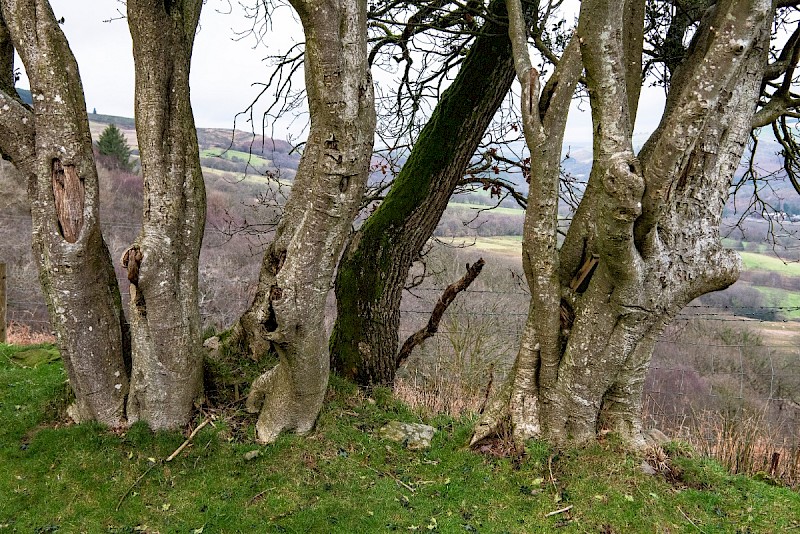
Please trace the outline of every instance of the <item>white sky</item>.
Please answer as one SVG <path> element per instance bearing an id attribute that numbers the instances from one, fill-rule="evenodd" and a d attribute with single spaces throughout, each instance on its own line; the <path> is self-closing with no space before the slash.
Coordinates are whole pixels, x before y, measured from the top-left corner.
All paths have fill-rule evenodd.
<path id="1" fill-rule="evenodd" d="M 264 57 L 282 51 L 291 43 L 302 39 L 302 29 L 288 8 L 282 8 L 280 22 L 274 25 L 265 42 L 258 43 L 253 35 L 238 39 L 235 34 L 249 29 L 253 24 L 246 18 L 238 0 L 207 0 L 203 10 L 194 49 L 191 79 L 191 95 L 196 124 L 200 127 L 231 128 L 236 113 L 244 110 L 261 89 L 253 83 L 266 81 L 268 70 Z M 79 65 L 88 109 L 110 115 L 133 116 L 134 70 L 129 31 L 125 20 L 104 21 L 118 17 L 125 9 L 125 4 L 117 0 L 50 0 L 57 18 L 64 16 L 65 22 L 62 26 Z M 663 90 L 645 87 L 642 94 L 637 131 L 637 145 L 643 141 L 642 133 L 652 131 L 657 124 L 663 105 Z M 571 114 L 565 143 L 591 144 L 591 121 L 586 102 L 581 113 L 575 106 Z M 273 136 L 283 139 L 292 128 L 288 123 L 277 126 Z M 250 129 L 240 118 L 236 128 Z M 242 0 L 247 5 L 255 5 L 258 0 Z M 19 86 L 28 87 L 27 80 L 22 79 Z"/>

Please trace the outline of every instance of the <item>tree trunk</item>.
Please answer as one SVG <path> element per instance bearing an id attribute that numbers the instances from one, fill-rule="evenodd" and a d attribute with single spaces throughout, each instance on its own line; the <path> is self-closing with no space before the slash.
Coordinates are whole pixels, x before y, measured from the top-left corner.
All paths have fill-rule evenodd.
<path id="1" fill-rule="evenodd" d="M 362 0 L 344 0 L 320 2 L 293 0 L 292 4 L 302 20 L 306 37 L 305 68 L 311 127 L 292 190 L 274 239 L 264 257 L 256 296 L 252 305 L 232 330 L 228 343 L 239 345 L 258 355 L 271 348 L 279 355 L 279 364 L 253 383 L 247 405 L 250 411 L 261 412 L 256 427 L 258 441 L 273 442 L 283 429 L 304 433 L 311 430 L 321 407 L 329 375 L 329 357 L 324 322 L 326 300 L 332 285 L 334 271 L 366 184 L 375 126 L 373 88 L 367 62 L 366 35 L 366 2 Z"/>
<path id="2" fill-rule="evenodd" d="M 330 342 L 333 368 L 340 374 L 364 386 L 392 383 L 396 369 L 400 303 L 410 268 L 435 229 L 454 189 L 461 179 L 487 127 L 510 88 L 514 75 L 503 0 L 495 0 L 489 8 L 493 16 L 486 22 L 451 86 L 445 91 L 383 202 L 356 233 L 344 252 L 336 280 L 337 318 Z"/>
<path id="3" fill-rule="evenodd" d="M 622 61 L 631 45 L 624 37 L 638 33 L 618 31 L 630 6 L 603 0 L 585 0 L 582 5 L 578 30 L 592 107 L 595 136 L 594 163 L 587 189 L 557 259 L 557 267 L 526 269 L 532 296 L 530 315 L 512 377 L 476 429 L 474 443 L 509 425 L 518 440 L 537 435 L 557 444 L 590 440 L 601 430 L 613 430 L 632 442 L 640 442 L 642 387 L 655 343 L 667 323 L 694 297 L 729 286 L 738 277 L 739 261 L 735 254 L 722 248 L 718 229 L 730 182 L 749 133 L 767 57 L 772 6 L 763 0 L 733 0 L 717 3 L 714 12 L 704 20 L 684 63 L 674 75 L 662 124 L 636 158 L 631 141 L 633 109 L 629 91 L 631 62 Z M 553 300 L 542 302 L 540 283 L 546 277 L 546 294 L 554 289 L 561 295 L 557 310 Z M 542 332 L 542 316 L 563 317 L 556 334 L 552 325 Z M 578 273 L 590 261 L 598 262 L 585 283 L 578 284 Z M 523 248 L 526 255 L 543 240 L 526 235 Z M 529 199 L 526 227 L 534 203 Z M 540 250 L 531 259 L 540 261 Z"/>
<path id="4" fill-rule="evenodd" d="M 129 422 L 143 420 L 155 429 L 179 427 L 187 422 L 194 403 L 202 393 L 201 327 L 197 297 L 199 253 L 205 225 L 205 192 L 189 90 L 189 73 L 193 42 L 203 1 L 199 0 L 168 2 L 153 0 L 128 0 L 127 5 L 129 26 L 136 55 L 135 119 L 144 181 L 144 208 L 141 234 L 126 253 L 123 262 L 128 271 L 131 296 L 130 313 L 133 369 L 127 409 Z"/>
<path id="5" fill-rule="evenodd" d="M 77 421 L 96 420 L 114 427 L 124 422 L 124 403 L 128 390 L 128 375 L 124 361 L 122 332 L 126 328 L 118 286 L 110 256 L 100 231 L 98 185 L 84 98 L 76 62 L 48 3 L 43 0 L 3 0 L 0 4 L 0 109 L 0 150 L 27 178 L 33 225 L 33 248 L 51 320 L 76 401 L 67 411 Z M 32 110 L 20 102 L 14 89 L 12 47 L 18 52 L 29 76 L 34 104 Z"/>

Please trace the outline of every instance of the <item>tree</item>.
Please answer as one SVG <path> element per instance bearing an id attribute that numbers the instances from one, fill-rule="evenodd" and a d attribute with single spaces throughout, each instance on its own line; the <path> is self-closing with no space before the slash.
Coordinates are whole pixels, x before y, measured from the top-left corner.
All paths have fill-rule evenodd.
<path id="1" fill-rule="evenodd" d="M 305 78 L 311 124 L 309 134 L 291 192 L 275 235 L 264 256 L 256 296 L 251 306 L 232 329 L 227 343 L 246 348 L 258 356 L 271 349 L 279 356 L 279 363 L 254 381 L 247 402 L 248 410 L 260 413 L 256 429 L 259 442 L 273 442 L 283 429 L 304 433 L 311 430 L 321 407 L 327 386 L 329 371 L 329 358 L 324 322 L 326 300 L 332 285 L 334 271 L 366 185 L 376 120 L 372 82 L 367 63 L 366 30 L 366 2 L 362 0 L 329 0 L 322 2 L 291 0 L 303 24 L 305 35 Z"/>
<path id="2" fill-rule="evenodd" d="M 127 268 L 131 295 L 130 314 L 133 370 L 127 407 L 128 422 L 143 420 L 155 429 L 179 427 L 188 421 L 194 402 L 202 395 L 201 325 L 198 304 L 198 263 L 205 222 L 205 192 L 189 92 L 189 75 L 192 49 L 203 0 L 160 1 L 156 0 L 127 0 L 127 16 L 133 44 L 136 75 L 135 117 L 145 191 L 142 230 L 136 241 L 125 253 L 122 264 Z"/>
<path id="3" fill-rule="evenodd" d="M 397 368 L 399 315 L 400 302 L 412 263 L 416 261 L 439 221 L 453 192 L 464 179 L 465 172 L 488 126 L 508 92 L 515 75 L 503 0 L 494 0 L 483 15 L 486 20 L 477 35 L 453 82 L 442 95 L 385 198 L 351 239 L 343 255 L 336 279 L 337 317 L 331 339 L 332 362 L 337 372 L 365 386 L 392 383 Z M 413 23 L 410 28 L 406 33 L 419 31 Z M 453 16 L 454 21 L 464 21 L 463 16 Z M 438 16 L 434 9 L 428 16 Z"/>
<path id="4" fill-rule="evenodd" d="M 722 210 L 732 178 L 750 133 L 769 62 L 770 29 L 775 8 L 771 2 L 760 0 L 722 0 L 710 6 L 693 30 L 692 43 L 669 79 L 667 105 L 660 125 L 637 155 L 631 140 L 642 76 L 643 0 L 585 0 L 582 4 L 575 36 L 583 59 L 594 124 L 593 165 L 589 181 L 562 247 L 556 248 L 554 167 L 533 166 L 523 245 L 525 272 L 532 295 L 528 319 L 513 371 L 480 422 L 473 437 L 473 444 L 504 429 L 511 429 L 516 440 L 538 435 L 558 444 L 590 440 L 601 430 L 613 430 L 632 442 L 641 441 L 641 394 L 653 347 L 666 324 L 694 297 L 732 285 L 739 273 L 739 257 L 722 246 L 719 233 Z M 525 47 L 517 47 L 515 53 L 530 107 L 527 127 L 535 132 L 528 138 L 533 160 L 555 160 L 547 144 L 538 135 L 550 117 L 545 98 L 538 94 L 538 73 L 524 64 Z"/>
<path id="5" fill-rule="evenodd" d="M 5 159 L 10 159 L 26 178 L 33 225 L 33 248 L 53 328 L 76 400 L 68 412 L 77 421 L 96 420 L 114 427 L 124 422 L 124 404 L 128 389 L 128 370 L 125 359 L 124 334 L 126 327 L 118 286 L 110 256 L 100 230 L 97 175 L 82 88 L 75 59 L 48 3 L 43 0 L 2 0 L 0 6 L 0 151 Z M 15 89 L 14 54 L 15 49 L 23 62 L 31 84 L 33 108 L 23 105 Z"/>
<path id="6" fill-rule="evenodd" d="M 34 228 L 34 247 L 43 287 L 76 400 L 71 413 L 76 420 L 94 419 L 115 426 L 142 420 L 154 428 L 173 428 L 185 424 L 202 389 L 201 333 L 197 297 L 197 265 L 205 218 L 205 195 L 189 95 L 189 63 L 202 0 L 165 3 L 153 0 L 130 0 L 127 5 L 136 66 L 136 118 L 146 194 L 142 233 L 122 258 L 131 283 L 130 334 L 122 312 L 118 285 L 109 254 L 100 234 L 97 179 L 83 94 L 76 62 L 46 0 L 3 0 L 0 4 L 0 52 L 2 56 L 0 79 L 0 148 L 28 177 Z M 20 54 L 30 78 L 34 104 L 31 110 L 14 96 L 13 49 Z"/>
<path id="7" fill-rule="evenodd" d="M 131 151 L 123 134 L 113 123 L 104 129 L 97 143 L 100 154 L 107 156 L 113 161 L 115 166 L 127 172 L 132 171 L 132 166 L 130 162 Z"/>

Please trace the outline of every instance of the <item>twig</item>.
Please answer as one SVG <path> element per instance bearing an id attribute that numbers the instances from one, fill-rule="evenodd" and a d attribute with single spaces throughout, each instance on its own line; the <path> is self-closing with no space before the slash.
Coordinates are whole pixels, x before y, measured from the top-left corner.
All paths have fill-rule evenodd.
<path id="1" fill-rule="evenodd" d="M 483 414 L 488 402 L 492 388 L 494 375 L 494 363 L 491 363 L 489 367 L 489 380 L 485 388 L 482 402 L 480 407 L 478 411 L 479 414 Z"/>
<path id="2" fill-rule="evenodd" d="M 447 287 L 436 304 L 427 325 L 415 333 L 406 340 L 398 354 L 396 360 L 396 368 L 399 368 L 408 358 L 414 348 L 433 335 L 438 331 L 439 324 L 444 313 L 448 307 L 460 292 L 466 289 L 477 278 L 486 262 L 481 258 L 472 265 L 467 264 L 467 272 L 462 278 Z"/>
<path id="3" fill-rule="evenodd" d="M 119 511 L 121 505 L 124 500 L 127 496 L 138 484 L 155 466 L 160 463 L 151 463 L 151 465 L 147 468 L 143 474 L 139 476 L 135 482 L 131 485 L 121 497 L 116 506 L 115 511 Z"/>
<path id="4" fill-rule="evenodd" d="M 362 465 L 377 474 L 384 476 L 388 476 L 392 478 L 399 484 L 408 490 L 412 493 L 415 493 L 415 489 L 410 486 L 391 473 L 378 470 L 368 465 L 362 463 Z"/>
<path id="5" fill-rule="evenodd" d="M 169 462 L 175 458 L 180 452 L 184 450 L 199 431 L 211 421 L 210 417 L 206 419 L 194 429 L 190 435 L 170 456 L 166 458 L 165 462 Z"/>
<path id="6" fill-rule="evenodd" d="M 551 455 L 548 459 L 548 468 L 550 476 L 550 479 L 556 493 L 557 495 L 559 492 L 555 480 L 553 473 L 552 466 L 553 455 Z"/>
<path id="7" fill-rule="evenodd" d="M 563 513 L 568 511 L 572 509 L 574 505 L 570 505 L 566 507 L 546 514 L 545 517 L 549 517 Z"/>
<path id="8" fill-rule="evenodd" d="M 705 530 L 704 532 L 686 513 L 685 514 L 679 505 L 677 508 L 686 520 L 700 532 L 704 534 L 705 534 Z"/>
<path id="9" fill-rule="evenodd" d="M 248 506 L 252 505 L 254 502 L 262 496 L 269 491 L 275 490 L 276 488 L 277 487 L 272 487 L 264 490 L 258 493 L 248 500 L 247 505 Z"/>

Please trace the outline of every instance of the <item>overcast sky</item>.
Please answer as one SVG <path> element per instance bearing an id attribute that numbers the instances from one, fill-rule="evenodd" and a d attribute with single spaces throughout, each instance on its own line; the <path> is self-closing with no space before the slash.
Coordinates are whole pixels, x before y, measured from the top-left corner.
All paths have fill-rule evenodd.
<path id="1" fill-rule="evenodd" d="M 264 57 L 282 51 L 291 43 L 302 39 L 302 29 L 288 8 L 283 8 L 264 43 L 258 43 L 252 35 L 237 39 L 236 33 L 245 31 L 252 26 L 238 0 L 207 0 L 202 12 L 199 31 L 196 38 L 191 71 L 191 95 L 196 124 L 200 127 L 231 127 L 236 113 L 244 110 L 261 89 L 255 84 L 266 80 L 268 70 Z M 50 0 L 57 18 L 64 17 L 63 29 L 79 64 L 88 109 L 110 115 L 133 116 L 134 71 L 130 37 L 126 21 L 120 18 L 120 11 L 124 12 L 125 4 L 117 0 Z M 637 128 L 637 132 L 649 132 L 656 126 L 663 103 L 663 91 L 647 87 L 643 92 Z M 571 114 L 566 141 L 591 143 L 591 121 L 586 103 L 582 114 L 576 108 Z M 288 123 L 279 125 L 274 137 L 286 137 L 285 132 L 293 128 Z M 240 118 L 236 128 L 250 129 Z M 27 88 L 27 81 L 23 79 L 19 86 Z M 256 1 L 244 0 L 247 5 L 255 5 Z"/>

